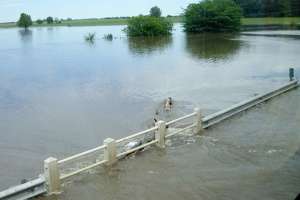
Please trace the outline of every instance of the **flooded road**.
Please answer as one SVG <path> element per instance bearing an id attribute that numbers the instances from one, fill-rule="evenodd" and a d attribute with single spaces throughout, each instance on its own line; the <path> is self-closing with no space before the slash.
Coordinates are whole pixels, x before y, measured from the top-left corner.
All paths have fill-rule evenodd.
<path id="1" fill-rule="evenodd" d="M 0 29 L 0 155 L 0 190 L 19 183 L 21 179 L 35 177 L 42 171 L 43 160 L 50 156 L 61 158 L 98 146 L 106 137 L 120 138 L 138 130 L 143 130 L 151 125 L 154 114 L 163 100 L 169 96 L 173 97 L 176 106 L 169 119 L 189 113 L 198 105 L 206 115 L 278 86 L 288 80 L 288 68 L 295 67 L 297 73 L 300 69 L 300 40 L 296 38 L 278 38 L 258 36 L 228 35 L 187 35 L 181 31 L 180 25 L 176 25 L 173 37 L 169 38 L 135 39 L 127 39 L 122 31 L 123 26 L 101 27 L 79 27 L 33 28 L 28 31 L 17 29 Z M 61 198 L 66 199 L 94 199 L 98 196 L 104 196 L 108 199 L 118 199 L 130 195 L 135 199 L 141 199 L 144 193 L 151 199 L 153 192 L 161 194 L 160 199 L 170 195 L 194 199 L 235 198 L 239 184 L 245 195 L 271 194 L 274 186 L 281 186 L 293 195 L 294 187 L 299 186 L 299 180 L 292 171 L 299 168 L 299 134 L 296 119 L 299 112 L 299 93 L 298 89 L 290 94 L 266 105 L 271 106 L 244 116 L 233 123 L 229 122 L 207 131 L 202 138 L 190 138 L 192 144 L 176 142 L 164 152 L 158 152 L 154 149 L 133 159 L 122 162 L 108 175 L 100 169 L 89 177 L 79 177 L 76 182 L 69 185 Z M 96 32 L 97 38 L 94 44 L 86 43 L 83 38 L 89 32 Z M 103 40 L 103 34 L 112 33 L 116 38 L 111 41 Z M 270 185 L 270 190 L 262 189 Z M 291 120 L 292 125 L 286 125 Z"/>
<path id="2" fill-rule="evenodd" d="M 248 200 L 257 199 L 275 200 L 294 199 L 299 192 L 300 180 L 300 126 L 299 122 L 300 118 L 300 90 L 298 89 L 253 109 L 205 131 L 202 136 L 184 136 L 176 137 L 167 143 L 169 144 L 165 151 L 161 151 L 155 148 L 139 154 L 124 161 L 119 162 L 117 166 L 110 170 L 97 169 L 72 180 L 64 186 L 65 192 L 57 199 L 96 199 L 100 198 L 107 199 L 179 199 L 206 199 L 226 199 L 234 200 L 244 199 Z"/>

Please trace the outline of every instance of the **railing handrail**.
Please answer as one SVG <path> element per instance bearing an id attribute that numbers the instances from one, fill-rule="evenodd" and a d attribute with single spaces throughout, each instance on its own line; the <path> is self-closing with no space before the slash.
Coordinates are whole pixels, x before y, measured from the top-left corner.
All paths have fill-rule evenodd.
<path id="1" fill-rule="evenodd" d="M 82 168 L 70 173 L 65 175 L 61 175 L 60 178 L 60 180 L 63 180 L 71 177 L 80 173 L 88 170 L 94 168 L 103 164 L 105 164 L 106 160 L 102 160 L 102 161 L 97 162 L 86 167 Z"/>
<path id="2" fill-rule="evenodd" d="M 297 85 L 299 81 L 295 80 L 293 81 L 292 81 L 275 90 L 273 90 L 267 93 L 252 97 L 248 99 L 234 105 L 230 106 L 230 107 L 212 114 L 207 116 L 203 118 L 203 122 L 206 122 L 216 117 L 227 113 L 234 109 L 238 108 L 243 105 L 250 103 L 260 98 L 262 98 L 274 93 L 275 93 L 285 88 L 293 85 Z"/>
<path id="3" fill-rule="evenodd" d="M 151 128 L 137 133 L 131 135 L 120 139 L 115 141 L 117 142 L 115 143 L 120 143 L 126 141 L 126 140 L 130 140 L 131 139 L 145 134 L 156 130 L 159 128 L 156 126 L 155 126 Z"/>
<path id="4" fill-rule="evenodd" d="M 190 114 L 184 116 L 170 121 L 166 123 L 167 126 L 171 125 L 180 121 L 187 119 L 196 115 L 198 113 L 194 112 Z"/>
<path id="5" fill-rule="evenodd" d="M 93 149 L 88 150 L 84 152 L 77 154 L 74 155 L 58 161 L 58 164 L 63 164 L 69 161 L 80 158 L 81 157 L 95 152 L 105 148 L 105 145 L 104 145 L 97 147 Z"/>

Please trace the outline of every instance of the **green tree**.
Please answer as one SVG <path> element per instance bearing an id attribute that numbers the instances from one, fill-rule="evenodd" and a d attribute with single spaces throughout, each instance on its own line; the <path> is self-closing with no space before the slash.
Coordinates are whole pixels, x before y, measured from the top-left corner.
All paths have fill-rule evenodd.
<path id="1" fill-rule="evenodd" d="M 263 13 L 262 4 L 261 0 L 233 0 L 241 7 L 243 14 L 243 16 L 248 17 L 259 17 L 263 16 Z"/>
<path id="2" fill-rule="evenodd" d="M 231 0 L 205 0 L 198 3 L 191 4 L 185 9 L 184 16 L 185 18 L 184 23 L 184 27 L 186 32 L 196 33 L 203 32 L 231 32 L 240 30 L 241 20 L 241 10 L 239 6 L 235 2 Z"/>
<path id="3" fill-rule="evenodd" d="M 243 14 L 243 16 L 248 17 L 277 17 L 296 16 L 300 16 L 299 11 L 300 13 L 300 0 L 233 0 L 242 8 Z M 298 10 L 298 15 L 297 13 Z"/>
<path id="4" fill-rule="evenodd" d="M 60 19 L 56 17 L 54 20 L 54 21 L 56 24 L 61 23 L 61 20 Z"/>
<path id="5" fill-rule="evenodd" d="M 291 6 L 291 12 L 292 16 L 300 16 L 300 0 L 291 0 L 291 4 L 290 2 Z"/>
<path id="6" fill-rule="evenodd" d="M 279 16 L 285 17 L 290 16 L 292 15 L 291 10 L 291 2 L 287 0 L 278 0 L 278 4 Z"/>
<path id="7" fill-rule="evenodd" d="M 160 8 L 156 6 L 155 6 L 151 8 L 150 11 L 150 16 L 155 17 L 161 17 L 161 15 L 162 13 Z"/>
<path id="8" fill-rule="evenodd" d="M 30 26 L 32 25 L 32 20 L 30 15 L 23 13 L 20 15 L 19 21 L 18 19 L 17 25 L 20 27 L 24 27 L 26 29 Z"/>
<path id="9" fill-rule="evenodd" d="M 49 24 L 53 24 L 54 20 L 52 19 L 54 18 L 50 16 L 46 18 L 47 23 Z"/>
<path id="10" fill-rule="evenodd" d="M 171 22 L 164 18 L 159 17 L 145 16 L 139 16 L 137 17 L 133 17 L 128 20 L 128 24 L 126 29 L 125 30 L 128 36 L 153 36 L 170 35 L 172 31 L 173 25 Z"/>
<path id="11" fill-rule="evenodd" d="M 43 22 L 43 20 L 39 19 L 37 20 L 36 21 L 37 24 L 42 24 Z"/>

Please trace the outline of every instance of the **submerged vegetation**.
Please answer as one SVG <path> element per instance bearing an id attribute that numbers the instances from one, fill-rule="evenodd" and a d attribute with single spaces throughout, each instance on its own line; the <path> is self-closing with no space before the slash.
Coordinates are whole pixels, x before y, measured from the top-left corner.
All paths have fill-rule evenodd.
<path id="1" fill-rule="evenodd" d="M 150 10 L 150 15 L 148 16 L 142 16 L 142 15 L 135 17 L 133 17 L 128 20 L 128 24 L 126 29 L 125 30 L 128 36 L 132 37 L 139 36 L 161 36 L 170 35 L 172 31 L 173 27 L 173 23 L 169 20 L 167 18 L 161 17 L 161 9 L 156 6 L 157 7 L 152 7 Z"/>
<path id="2" fill-rule="evenodd" d="M 228 32 L 237 31 L 240 29 L 242 13 L 240 8 L 234 1 L 230 0 L 205 0 L 198 3 L 194 3 L 189 5 L 185 11 L 184 16 L 185 16 L 184 27 L 186 32 L 196 33 L 203 32 Z"/>
<path id="3" fill-rule="evenodd" d="M 85 37 L 85 41 L 93 43 L 95 39 L 96 33 L 88 33 Z"/>
<path id="4" fill-rule="evenodd" d="M 110 33 L 105 35 L 104 34 L 104 39 L 110 41 L 114 40 L 113 39 L 113 35 Z"/>
<path id="5" fill-rule="evenodd" d="M 134 17 L 129 20 L 127 28 L 125 30 L 128 36 L 153 36 L 170 35 L 172 31 L 173 25 L 171 22 L 166 19 L 161 17 L 143 16 L 137 16 L 139 17 Z"/>

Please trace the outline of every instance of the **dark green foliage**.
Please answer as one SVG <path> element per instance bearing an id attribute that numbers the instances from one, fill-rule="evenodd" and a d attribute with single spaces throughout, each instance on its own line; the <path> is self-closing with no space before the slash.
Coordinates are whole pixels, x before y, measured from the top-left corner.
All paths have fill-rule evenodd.
<path id="1" fill-rule="evenodd" d="M 150 10 L 150 16 L 155 17 L 161 17 L 161 15 L 162 13 L 160 8 L 156 6 L 154 8 L 153 6 Z"/>
<path id="2" fill-rule="evenodd" d="M 49 24 L 53 24 L 54 20 L 52 19 L 54 18 L 50 16 L 46 18 L 47 23 Z"/>
<path id="3" fill-rule="evenodd" d="M 296 16 L 300 16 L 300 0 L 233 0 L 242 8 L 243 14 L 246 17 L 281 17 Z"/>
<path id="4" fill-rule="evenodd" d="M 170 35 L 172 31 L 173 25 L 171 22 L 166 19 L 161 17 L 143 16 L 139 16 L 137 17 L 133 17 L 129 19 L 127 27 L 125 30 L 128 36 L 155 36 L 166 35 Z"/>
<path id="5" fill-rule="evenodd" d="M 300 0 L 291 0 L 291 4 L 290 2 L 291 8 L 291 16 L 300 16 Z"/>
<path id="6" fill-rule="evenodd" d="M 184 26 L 186 32 L 196 33 L 203 32 L 228 32 L 237 31 L 240 29 L 241 21 L 241 9 L 236 3 L 231 0 L 205 0 L 201 2 L 194 4 L 190 4 L 185 11 L 184 16 L 185 17 Z"/>
<path id="7" fill-rule="evenodd" d="M 37 24 L 42 24 L 43 22 L 43 20 L 39 19 L 37 20 L 36 21 Z"/>
<path id="8" fill-rule="evenodd" d="M 18 19 L 17 25 L 20 27 L 24 27 L 25 29 L 32 25 L 32 20 L 30 15 L 23 13 L 20 15 L 19 21 Z"/>

